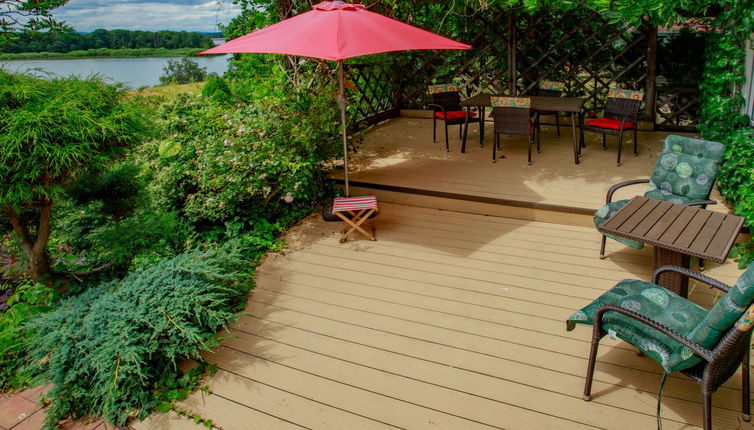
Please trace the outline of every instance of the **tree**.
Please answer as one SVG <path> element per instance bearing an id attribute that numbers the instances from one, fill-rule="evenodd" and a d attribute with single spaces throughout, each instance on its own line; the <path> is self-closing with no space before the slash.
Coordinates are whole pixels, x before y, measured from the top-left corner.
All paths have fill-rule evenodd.
<path id="1" fill-rule="evenodd" d="M 0 208 L 11 226 L 28 260 L 30 277 L 37 282 L 53 283 L 47 244 L 50 237 L 54 203 L 57 197 L 80 176 L 102 171 L 144 135 L 146 128 L 144 120 L 136 105 L 126 97 L 124 88 L 117 85 L 107 85 L 98 78 L 61 78 L 48 81 L 24 75 L 12 74 L 0 70 L 0 181 L 4 184 L 0 189 Z"/>
<path id="2" fill-rule="evenodd" d="M 207 77 L 207 72 L 205 67 L 200 67 L 198 63 L 186 57 L 185 57 L 180 60 L 170 59 L 165 67 L 163 67 L 163 74 L 159 79 L 161 84 L 165 85 L 170 84 L 183 84 L 204 81 Z"/>
<path id="3" fill-rule="evenodd" d="M 6 44 L 15 38 L 17 33 L 34 33 L 42 31 L 68 31 L 72 30 L 64 24 L 55 20 L 51 15 L 51 11 L 68 3 L 68 0 L 0 0 L 0 45 Z"/>

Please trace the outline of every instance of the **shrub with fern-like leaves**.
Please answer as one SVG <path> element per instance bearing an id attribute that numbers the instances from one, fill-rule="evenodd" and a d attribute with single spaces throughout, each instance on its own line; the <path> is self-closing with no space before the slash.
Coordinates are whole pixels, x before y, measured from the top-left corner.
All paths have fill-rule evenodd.
<path id="1" fill-rule="evenodd" d="M 192 251 L 158 263 L 140 271 L 133 272 L 121 280 L 104 283 L 77 296 L 63 300 L 58 308 L 34 321 L 33 328 L 38 334 L 30 347 L 30 356 L 42 381 L 55 384 L 46 396 L 51 402 L 47 415 L 46 428 L 54 428 L 55 423 L 67 417 L 102 416 L 111 423 L 123 424 L 130 412 L 137 411 L 140 418 L 145 417 L 157 404 L 153 391 L 157 383 L 177 371 L 177 362 L 184 357 L 194 357 L 218 343 L 215 333 L 235 317 L 234 310 L 242 304 L 251 284 L 248 268 L 235 250 L 227 246 L 204 252 Z"/>

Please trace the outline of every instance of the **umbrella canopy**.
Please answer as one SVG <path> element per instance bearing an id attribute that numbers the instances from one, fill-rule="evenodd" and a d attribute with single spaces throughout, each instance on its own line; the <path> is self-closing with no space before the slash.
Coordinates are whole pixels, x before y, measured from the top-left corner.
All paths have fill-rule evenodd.
<path id="1" fill-rule="evenodd" d="M 394 51 L 435 49 L 439 50 L 454 49 L 470 49 L 470 46 L 366 10 L 364 5 L 325 1 L 313 6 L 312 10 L 258 30 L 203 52 L 199 54 L 242 53 L 273 53 L 312 57 L 336 61 L 359 56 Z"/>
<path id="2" fill-rule="evenodd" d="M 235 39 L 200 53 L 197 55 L 236 53 L 272 53 L 302 56 L 338 61 L 340 90 L 339 99 L 342 125 L 346 195 L 349 195 L 348 167 L 345 110 L 345 98 L 343 86 L 343 59 L 365 55 L 396 51 L 432 49 L 436 50 L 457 49 L 471 49 L 470 45 L 463 44 L 421 29 L 366 10 L 362 4 L 351 4 L 338 1 L 326 1 L 314 5 L 311 11 L 306 12 Z"/>

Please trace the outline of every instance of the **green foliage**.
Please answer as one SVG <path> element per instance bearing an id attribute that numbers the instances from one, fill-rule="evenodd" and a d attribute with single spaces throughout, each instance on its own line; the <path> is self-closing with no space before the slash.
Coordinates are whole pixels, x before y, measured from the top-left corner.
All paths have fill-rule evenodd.
<path id="1" fill-rule="evenodd" d="M 177 209 L 191 222 L 197 225 L 220 223 L 236 218 L 247 220 L 252 224 L 259 219 L 273 220 L 281 215 L 306 207 L 324 196 L 326 191 L 325 162 L 339 153 L 338 142 L 339 123 L 335 98 L 329 88 L 316 86 L 310 89 L 286 88 L 282 78 L 273 83 L 260 81 L 256 85 L 246 82 L 234 92 L 245 102 L 235 106 L 215 104 L 203 97 L 181 95 L 163 108 L 162 123 L 168 135 L 167 139 L 181 148 L 176 156 L 151 161 L 158 192 L 165 200 L 164 206 Z M 144 150 L 157 154 L 156 142 Z M 165 147 L 164 141 L 158 144 Z"/>
<path id="2" fill-rule="evenodd" d="M 49 81 L 0 71 L 0 140 L 0 174 L 5 184 L 0 189 L 0 206 L 21 207 L 42 196 L 53 197 L 73 179 L 89 171 L 102 169 L 141 137 L 145 131 L 143 117 L 125 97 L 125 90 L 122 86 L 104 84 L 99 78 L 57 78 Z"/>
<path id="3" fill-rule="evenodd" d="M 197 62 L 190 59 L 191 58 L 184 57 L 179 60 L 171 59 L 168 62 L 163 68 L 163 75 L 159 78 L 161 85 L 174 84 L 185 84 L 195 82 L 203 82 L 207 77 L 206 67 L 201 67 Z"/>
<path id="4" fill-rule="evenodd" d="M 88 33 L 76 33 L 61 35 L 57 33 L 49 33 L 26 35 L 21 35 L 14 43 L 0 46 L 0 52 L 13 53 L 50 52 L 63 53 L 96 49 L 109 49 L 113 50 L 147 48 L 156 49 L 166 49 L 195 48 L 208 49 L 215 45 L 207 35 L 194 32 L 178 31 L 160 31 L 156 32 L 123 30 L 109 30 L 99 29 Z"/>
<path id="5" fill-rule="evenodd" d="M 40 32 L 69 32 L 71 29 L 62 23 L 55 20 L 52 16 L 52 10 L 67 4 L 69 0 L 0 0 L 0 46 L 5 45 L 15 40 L 21 35 L 26 35 L 37 34 Z"/>
<path id="6" fill-rule="evenodd" d="M 9 308 L 4 313 L 0 313 L 0 391 L 6 391 L 20 388 L 29 385 L 32 379 L 27 367 L 28 363 L 25 351 L 37 331 L 27 326 L 34 318 L 43 313 L 49 311 L 56 297 L 55 292 L 44 285 L 33 283 L 19 285 L 8 301 Z"/>
<path id="7" fill-rule="evenodd" d="M 14 54 L 12 53 L 0 54 L 0 61 L 25 60 L 54 59 L 77 58 L 108 57 L 115 57 L 119 58 L 128 57 L 192 57 L 205 49 L 203 48 L 179 48 L 175 49 L 159 48 L 110 49 L 106 48 L 97 48 L 99 49 L 79 50 L 71 51 L 64 53 L 49 52 L 21 53 Z"/>
<path id="8" fill-rule="evenodd" d="M 136 410 L 142 419 L 154 408 L 161 404 L 165 397 L 154 392 L 154 388 L 177 371 L 178 360 L 194 356 L 218 344 L 215 333 L 235 318 L 234 310 L 243 305 L 245 296 L 251 285 L 247 265 L 232 244 L 225 247 L 186 253 L 131 273 L 123 279 L 102 284 L 77 296 L 64 299 L 56 309 L 36 319 L 29 326 L 38 332 L 30 347 L 29 361 L 42 380 L 53 382 L 54 386 L 46 396 L 51 402 L 47 415 L 46 428 L 52 429 L 58 421 L 68 417 L 101 416 L 111 423 L 123 424 L 131 411 Z"/>
<path id="9" fill-rule="evenodd" d="M 754 155 L 754 135 L 748 126 L 750 119 L 740 111 L 744 100 L 740 91 L 741 86 L 745 81 L 745 50 L 746 42 L 754 31 L 754 22 L 751 18 L 751 12 L 754 8 L 754 2 L 750 0 L 740 0 L 731 3 L 727 9 L 717 19 L 718 25 L 725 30 L 710 37 L 706 53 L 707 60 L 702 84 L 700 86 L 702 104 L 700 130 L 706 139 L 718 141 L 726 145 L 726 156 L 719 175 L 718 187 L 725 200 L 733 205 L 735 213 L 745 218 L 747 227 L 754 225 Z M 736 247 L 732 253 L 738 258 L 740 267 L 746 267 L 754 258 L 754 244 L 748 243 Z"/>
<path id="10" fill-rule="evenodd" d="M 176 403 L 186 399 L 189 394 L 198 391 L 205 393 L 211 393 L 210 387 L 201 385 L 202 378 L 207 375 L 212 376 L 217 372 L 217 365 L 214 364 L 208 365 L 204 361 L 200 361 L 197 366 L 191 369 L 184 374 L 171 373 L 163 380 L 157 384 L 158 388 L 154 392 L 156 398 L 159 404 L 156 410 L 163 413 L 174 411 L 179 415 L 189 419 L 208 428 L 213 428 L 213 420 L 204 417 L 190 409 L 179 407 Z"/>
<path id="11" fill-rule="evenodd" d="M 0 190 L 0 207 L 7 217 L 28 260 L 32 280 L 49 282 L 50 264 L 47 250 L 54 202 L 62 193 L 63 189 L 79 176 L 103 170 L 115 159 L 122 156 L 128 148 L 146 134 L 145 119 L 136 104 L 126 98 L 125 90 L 120 85 L 107 85 L 98 78 L 58 78 L 47 81 L 0 70 L 0 177 L 4 183 Z"/>
<path id="12" fill-rule="evenodd" d="M 232 103 L 234 99 L 232 92 L 226 81 L 220 77 L 216 76 L 211 76 L 207 81 L 202 91 L 203 96 L 215 102 L 225 104 Z"/>
<path id="13" fill-rule="evenodd" d="M 79 206 L 95 202 L 100 203 L 99 210 L 104 214 L 111 217 L 117 224 L 123 218 L 131 214 L 140 204 L 144 198 L 145 183 L 138 166 L 130 163 L 125 163 L 116 166 L 100 174 L 88 174 L 79 179 L 68 188 L 68 193 Z"/>

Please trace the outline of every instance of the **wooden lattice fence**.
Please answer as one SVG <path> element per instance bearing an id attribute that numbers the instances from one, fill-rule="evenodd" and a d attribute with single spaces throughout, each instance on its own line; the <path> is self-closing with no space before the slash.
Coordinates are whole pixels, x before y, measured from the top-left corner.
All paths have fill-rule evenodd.
<path id="1" fill-rule="evenodd" d="M 697 122 L 698 95 L 693 89 L 665 88 L 654 91 L 654 82 L 648 56 L 649 47 L 656 36 L 655 30 L 645 26 L 633 27 L 608 23 L 599 13 L 584 9 L 567 11 L 545 11 L 533 14 L 512 10 L 489 10 L 456 19 L 467 21 L 455 27 L 464 29 L 462 33 L 452 37 L 473 46 L 469 51 L 420 51 L 384 55 L 376 64 L 352 64 L 348 69 L 357 90 L 352 92 L 351 101 L 356 104 L 357 117 L 371 123 L 397 115 L 400 108 L 422 109 L 427 101 L 427 86 L 433 83 L 457 83 L 467 97 L 480 93 L 513 94 L 533 94 L 540 80 L 565 81 L 567 95 L 586 97 L 585 107 L 587 111 L 600 109 L 604 104 L 608 89 L 615 87 L 646 90 L 649 81 L 653 91 L 646 91 L 652 102 L 647 109 L 655 108 L 655 115 L 645 114 L 645 119 L 655 120 L 658 125 L 667 128 L 693 128 Z M 441 22 L 447 15 L 425 18 L 427 22 Z M 443 28 L 430 28 L 441 33 Z"/>

